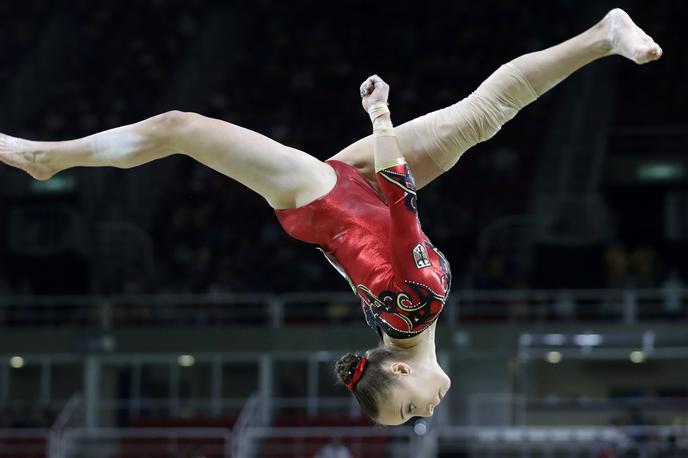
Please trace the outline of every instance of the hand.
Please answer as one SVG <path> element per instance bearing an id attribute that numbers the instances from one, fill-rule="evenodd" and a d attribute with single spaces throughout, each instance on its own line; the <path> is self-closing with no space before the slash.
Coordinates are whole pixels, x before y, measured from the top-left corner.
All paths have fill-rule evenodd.
<path id="1" fill-rule="evenodd" d="M 360 89 L 360 94 L 362 98 L 362 107 L 368 112 L 369 107 L 379 102 L 387 102 L 389 94 L 389 85 L 382 80 L 379 76 L 373 75 L 361 84 Z"/>

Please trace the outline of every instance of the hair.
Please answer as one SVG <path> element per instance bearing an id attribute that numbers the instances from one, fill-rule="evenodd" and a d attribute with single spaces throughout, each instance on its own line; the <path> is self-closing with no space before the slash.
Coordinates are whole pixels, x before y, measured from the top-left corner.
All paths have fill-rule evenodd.
<path id="1" fill-rule="evenodd" d="M 391 347 L 384 345 L 367 351 L 365 356 L 369 361 L 359 381 L 354 388 L 353 394 L 364 413 L 374 420 L 379 416 L 379 403 L 385 399 L 390 386 L 394 380 L 392 374 L 383 367 L 384 363 L 392 359 L 405 360 L 402 350 Z M 335 372 L 341 384 L 346 385 L 351 379 L 358 363 L 363 356 L 349 353 L 339 358 L 335 365 Z"/>

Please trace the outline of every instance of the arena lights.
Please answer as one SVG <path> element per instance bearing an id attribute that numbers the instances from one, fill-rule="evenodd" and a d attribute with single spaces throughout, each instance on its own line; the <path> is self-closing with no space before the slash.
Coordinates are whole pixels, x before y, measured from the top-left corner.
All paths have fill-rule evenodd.
<path id="1" fill-rule="evenodd" d="M 638 364 L 645 362 L 646 358 L 645 353 L 642 351 L 634 351 L 630 353 L 629 358 L 631 362 Z"/>
<path id="2" fill-rule="evenodd" d="M 526 346 L 537 345 L 537 344 L 549 346 L 562 346 L 573 345 L 581 347 L 591 347 L 603 345 L 603 335 L 593 333 L 573 334 L 550 333 L 548 334 L 539 335 L 523 334 L 520 338 L 520 344 Z"/>
<path id="3" fill-rule="evenodd" d="M 12 356 L 9 360 L 9 364 L 12 368 L 17 369 L 24 367 L 25 363 L 25 361 L 23 357 L 19 356 Z"/>
<path id="4" fill-rule="evenodd" d="M 562 355 L 560 352 L 554 351 L 550 351 L 545 354 L 545 359 L 548 363 L 555 364 L 559 363 L 562 359 Z"/>
<path id="5" fill-rule="evenodd" d="M 178 356 L 177 361 L 178 365 L 182 367 L 192 367 L 195 363 L 195 358 L 191 355 L 185 354 Z"/>
<path id="6" fill-rule="evenodd" d="M 602 336 L 598 334 L 579 334 L 574 336 L 574 344 L 584 347 L 597 346 L 602 343 Z"/>

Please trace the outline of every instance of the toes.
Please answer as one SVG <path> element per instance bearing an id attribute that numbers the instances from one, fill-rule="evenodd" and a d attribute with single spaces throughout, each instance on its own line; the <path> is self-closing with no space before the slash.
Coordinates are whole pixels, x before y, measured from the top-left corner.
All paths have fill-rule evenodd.
<path id="1" fill-rule="evenodd" d="M 647 47 L 641 48 L 636 50 L 634 54 L 635 61 L 640 64 L 642 64 L 659 59 L 662 54 L 662 49 L 656 45 L 652 47 Z"/>
<path id="2" fill-rule="evenodd" d="M 648 48 L 646 54 L 649 58 L 653 59 L 657 59 L 661 56 L 662 52 L 661 48 L 657 45 Z"/>

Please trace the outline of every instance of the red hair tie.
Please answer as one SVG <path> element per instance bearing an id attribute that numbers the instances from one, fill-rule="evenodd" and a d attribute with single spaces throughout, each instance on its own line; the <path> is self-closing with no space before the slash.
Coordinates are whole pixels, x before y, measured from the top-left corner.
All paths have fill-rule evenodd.
<path id="1" fill-rule="evenodd" d="M 352 392 L 359 381 L 360 380 L 368 362 L 367 357 L 366 359 L 363 355 L 359 360 L 354 371 L 354 373 L 350 381 L 346 385 L 347 389 Z"/>

